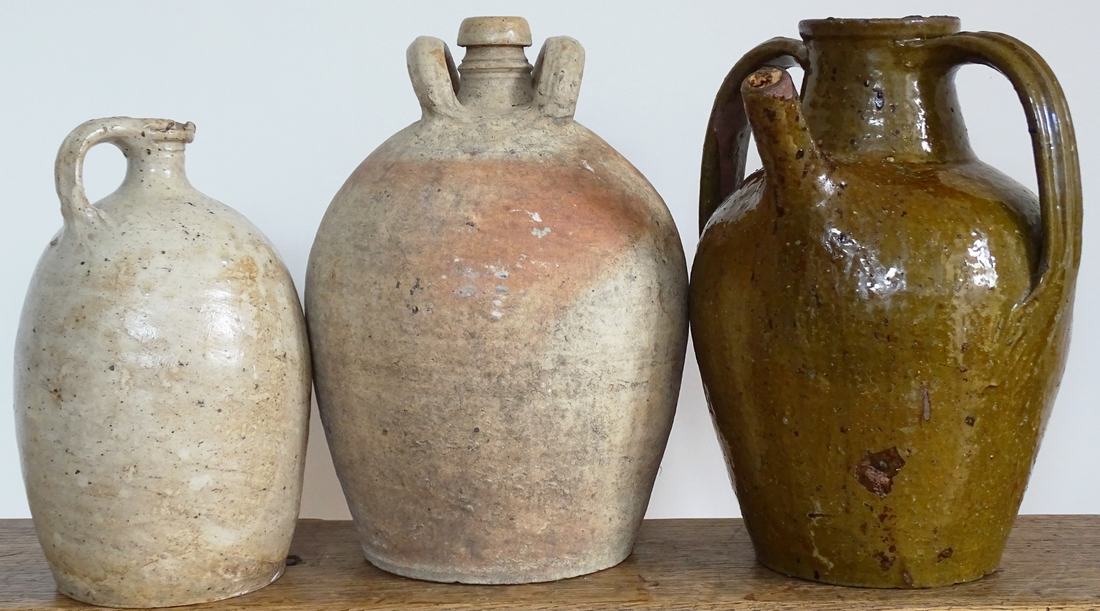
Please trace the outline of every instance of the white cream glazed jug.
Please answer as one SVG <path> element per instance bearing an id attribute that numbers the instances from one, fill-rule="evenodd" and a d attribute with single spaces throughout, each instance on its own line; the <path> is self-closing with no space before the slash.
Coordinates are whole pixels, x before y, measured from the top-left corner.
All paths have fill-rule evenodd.
<path id="1" fill-rule="evenodd" d="M 285 266 L 268 240 L 239 213 L 193 189 L 184 175 L 184 145 L 193 139 L 194 125 L 165 120 L 116 117 L 86 122 L 65 139 L 57 157 L 56 182 L 65 224 L 41 256 L 24 303 L 15 352 L 15 411 L 24 480 L 38 536 L 61 593 L 96 605 L 134 607 L 171 606 L 223 599 L 261 588 L 281 575 L 299 507 L 310 401 L 309 356 L 300 302 Z M 129 163 L 122 186 L 94 206 L 83 192 L 82 165 L 86 151 L 100 142 L 115 144 Z"/>

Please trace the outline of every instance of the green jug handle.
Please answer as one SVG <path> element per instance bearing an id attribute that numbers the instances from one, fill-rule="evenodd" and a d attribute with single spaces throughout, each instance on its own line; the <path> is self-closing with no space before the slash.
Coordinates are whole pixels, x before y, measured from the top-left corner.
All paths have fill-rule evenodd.
<path id="1" fill-rule="evenodd" d="M 127 117 L 108 117 L 88 121 L 75 128 L 65 139 L 59 149 L 55 164 L 55 186 L 61 205 L 61 210 L 66 228 L 73 226 L 77 221 L 86 224 L 105 219 L 103 211 L 91 204 L 87 198 L 83 183 L 83 165 L 86 154 L 94 146 L 101 143 L 113 143 L 128 157 L 142 154 L 148 143 L 160 140 L 177 140 L 189 143 L 193 140 L 195 129 L 194 123 L 185 123 L 164 119 L 138 119 Z"/>
<path id="2" fill-rule="evenodd" d="M 739 188 L 744 178 L 750 130 L 741 95 L 741 83 L 752 73 L 764 66 L 791 67 L 798 65 L 805 69 L 808 64 L 808 52 L 803 42 L 794 39 L 777 37 L 759 45 L 743 56 L 734 66 L 724 80 L 716 96 L 705 136 L 700 181 L 699 231 L 702 232 L 711 216 L 728 196 Z"/>
<path id="3" fill-rule="evenodd" d="M 982 64 L 997 70 L 1011 82 L 1024 108 L 1034 151 L 1043 235 L 1038 269 L 1030 293 L 1020 305 L 1026 305 L 1052 285 L 1064 287 L 1065 295 L 1072 295 L 1080 262 L 1082 214 L 1082 185 L 1075 137 L 1068 105 L 1058 81 L 1045 61 L 1029 46 L 1009 35 L 987 32 L 965 32 L 905 44 L 942 50 L 952 71 L 964 64 Z"/>

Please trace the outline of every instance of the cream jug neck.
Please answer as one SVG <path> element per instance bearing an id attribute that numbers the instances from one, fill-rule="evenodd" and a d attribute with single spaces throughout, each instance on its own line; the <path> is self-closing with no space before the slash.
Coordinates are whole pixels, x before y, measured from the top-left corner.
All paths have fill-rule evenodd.
<path id="1" fill-rule="evenodd" d="M 180 141 L 161 141 L 143 149 L 132 144 L 122 146 L 127 158 L 127 170 L 123 185 L 131 188 L 172 184 L 174 186 L 189 185 L 185 171 L 185 143 Z"/>

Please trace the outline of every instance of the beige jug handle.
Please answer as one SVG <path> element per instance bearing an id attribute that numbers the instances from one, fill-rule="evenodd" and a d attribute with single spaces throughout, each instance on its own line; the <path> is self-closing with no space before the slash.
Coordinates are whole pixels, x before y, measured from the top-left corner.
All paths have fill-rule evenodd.
<path id="1" fill-rule="evenodd" d="M 558 36 L 547 39 L 541 49 L 533 70 L 533 87 L 535 95 L 534 104 L 542 114 L 553 119 L 569 119 L 574 116 L 583 74 L 585 59 L 584 49 L 577 40 L 566 36 Z"/>
<path id="2" fill-rule="evenodd" d="M 763 66 L 791 67 L 797 64 L 805 69 L 808 63 L 808 53 L 804 43 L 794 39 L 778 37 L 761 44 L 750 51 L 735 64 L 723 82 L 716 96 L 706 133 L 701 166 L 699 218 L 699 231 L 702 232 L 711 216 L 728 196 L 739 188 L 744 178 L 750 130 L 741 95 L 742 81 Z"/>
<path id="3" fill-rule="evenodd" d="M 456 65 L 446 43 L 436 37 L 420 36 L 408 47 L 406 55 L 408 72 L 415 93 L 425 115 L 432 113 L 454 118 L 460 117 L 463 113 L 463 108 L 457 98 L 459 83 L 459 76 Z"/>
<path id="4" fill-rule="evenodd" d="M 1034 151 L 1043 236 L 1037 277 L 1032 280 L 1032 290 L 1022 304 L 1027 305 L 1051 285 L 1051 273 L 1063 280 L 1052 285 L 1064 287 L 1065 295 L 1072 295 L 1080 262 L 1082 213 L 1082 193 L 1080 169 L 1073 126 L 1067 101 L 1055 76 L 1045 61 L 1029 46 L 1009 35 L 987 32 L 965 32 L 906 44 L 944 50 L 946 60 L 953 70 L 964 64 L 975 63 L 989 66 L 1007 77 L 1015 89 L 1024 108 Z"/>
<path id="5" fill-rule="evenodd" d="M 104 218 L 103 212 L 88 201 L 83 184 L 83 165 L 86 154 L 95 145 L 106 142 L 114 144 L 128 157 L 141 152 L 143 142 L 168 139 L 180 140 L 188 143 L 193 140 L 195 128 L 193 123 L 182 123 L 165 119 L 138 119 L 127 117 L 110 117 L 88 121 L 75 128 L 64 140 L 58 152 L 55 164 L 55 183 L 65 224 L 69 226 L 78 220 L 87 223 Z"/>
<path id="6" fill-rule="evenodd" d="M 533 106 L 542 114 L 554 119 L 573 118 L 582 79 L 585 56 L 583 48 L 578 41 L 566 36 L 550 37 L 545 41 L 532 72 L 532 84 L 534 91 Z M 436 114 L 458 119 L 465 116 L 465 109 L 457 98 L 460 80 L 456 65 L 447 45 L 437 37 L 420 36 L 407 49 L 407 64 L 411 82 L 425 115 Z"/>

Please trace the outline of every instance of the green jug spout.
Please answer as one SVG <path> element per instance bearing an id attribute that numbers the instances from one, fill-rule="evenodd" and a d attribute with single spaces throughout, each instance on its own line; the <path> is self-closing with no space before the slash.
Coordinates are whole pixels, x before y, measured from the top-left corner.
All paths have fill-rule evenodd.
<path id="1" fill-rule="evenodd" d="M 830 177 L 832 167 L 826 158 L 820 154 L 803 116 L 800 101 L 790 76 L 786 71 L 772 67 L 766 67 L 752 74 L 743 81 L 741 90 L 746 111 L 769 187 L 778 190 L 778 201 L 792 201 L 815 195 L 806 191 L 830 193 L 836 189 Z"/>

